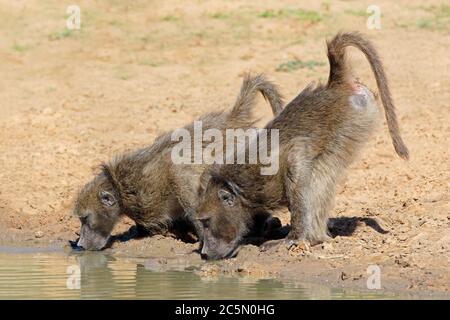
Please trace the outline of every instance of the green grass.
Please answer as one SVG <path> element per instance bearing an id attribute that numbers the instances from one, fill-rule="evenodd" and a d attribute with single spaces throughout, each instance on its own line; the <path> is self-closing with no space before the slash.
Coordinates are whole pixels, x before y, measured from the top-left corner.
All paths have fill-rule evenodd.
<path id="1" fill-rule="evenodd" d="M 421 19 L 417 21 L 416 25 L 418 28 L 425 29 L 433 29 L 434 27 L 434 21 L 433 23 L 432 19 Z"/>
<path id="2" fill-rule="evenodd" d="M 139 60 L 138 63 L 140 65 L 150 66 L 153 67 L 157 67 L 161 65 L 161 63 L 158 63 L 149 59 L 141 59 L 143 60 Z"/>
<path id="3" fill-rule="evenodd" d="M 445 31 L 450 32 L 450 5 L 442 5 L 438 6 L 433 6 L 421 8 L 425 11 L 431 14 L 431 17 L 421 18 L 416 22 L 416 26 L 421 29 L 424 29 L 434 31 Z"/>
<path id="4" fill-rule="evenodd" d="M 450 5 L 442 5 L 438 6 L 433 6 L 424 8 L 424 10 L 432 13 L 437 18 L 445 18 L 449 19 L 450 17 Z"/>
<path id="5" fill-rule="evenodd" d="M 152 43 L 150 42 L 154 41 L 154 36 L 150 34 L 146 34 L 148 35 L 138 36 L 137 39 L 138 40 L 142 42 L 147 44 L 148 43 Z"/>
<path id="6" fill-rule="evenodd" d="M 211 18 L 216 19 L 226 19 L 230 18 L 230 14 L 226 13 L 218 12 L 213 14 L 212 13 Z"/>
<path id="7" fill-rule="evenodd" d="M 29 49 L 28 48 L 27 46 L 16 43 L 12 46 L 12 48 L 13 50 L 19 53 L 22 53 Z"/>
<path id="8" fill-rule="evenodd" d="M 368 16 L 370 15 L 364 10 L 353 10 L 349 9 L 351 10 L 345 10 L 345 14 L 346 13 L 350 15 L 363 17 Z"/>
<path id="9" fill-rule="evenodd" d="M 114 69 L 114 74 L 115 78 L 125 81 L 126 81 L 132 78 L 132 74 L 126 67 L 122 66 L 116 66 Z"/>
<path id="10" fill-rule="evenodd" d="M 49 40 L 55 41 L 56 40 L 60 40 L 66 38 L 68 38 L 74 35 L 74 31 L 67 29 L 63 29 L 65 30 L 54 32 L 52 33 L 48 36 Z"/>
<path id="11" fill-rule="evenodd" d="M 179 16 L 171 15 L 167 15 L 163 17 L 162 20 L 165 21 L 172 22 L 179 21 L 180 19 L 180 17 Z"/>
<path id="12" fill-rule="evenodd" d="M 302 21 L 313 22 L 320 22 L 323 18 L 319 12 L 315 11 L 300 9 L 286 9 L 274 10 L 270 9 L 262 12 L 258 14 L 258 17 L 263 18 L 292 18 L 297 19 Z"/>
<path id="13" fill-rule="evenodd" d="M 291 72 L 299 69 L 303 69 L 307 68 L 307 69 L 311 70 L 318 66 L 322 66 L 326 64 L 325 63 L 317 61 L 311 60 L 306 61 L 296 60 L 290 60 L 290 61 L 280 64 L 275 70 L 278 72 Z"/>
<path id="14" fill-rule="evenodd" d="M 123 22 L 119 20 L 115 19 L 108 21 L 108 23 L 109 25 L 118 27 L 123 26 Z"/>
<path id="15" fill-rule="evenodd" d="M 208 33 L 205 31 L 193 31 L 188 33 L 189 35 L 203 39 L 208 38 Z"/>
<path id="16" fill-rule="evenodd" d="M 258 13 L 258 17 L 263 18 L 275 18 L 280 17 L 281 14 L 280 11 L 268 10 L 267 10 L 263 12 L 259 14 Z"/>

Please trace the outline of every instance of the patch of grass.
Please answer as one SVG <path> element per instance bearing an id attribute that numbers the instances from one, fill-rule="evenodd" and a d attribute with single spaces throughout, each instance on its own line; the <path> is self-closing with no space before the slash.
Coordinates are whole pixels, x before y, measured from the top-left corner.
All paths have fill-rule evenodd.
<path id="1" fill-rule="evenodd" d="M 121 26 L 123 25 L 122 21 L 121 21 L 114 19 L 109 21 L 108 20 L 108 24 L 112 26 Z"/>
<path id="2" fill-rule="evenodd" d="M 117 73 L 117 78 L 124 81 L 131 79 L 131 75 L 126 73 Z"/>
<path id="3" fill-rule="evenodd" d="M 416 25 L 418 28 L 425 29 L 432 29 L 434 25 L 432 19 L 421 19 L 417 21 Z"/>
<path id="4" fill-rule="evenodd" d="M 321 4 L 321 8 L 326 12 L 330 12 L 331 0 L 325 0 L 327 1 L 323 1 Z"/>
<path id="5" fill-rule="evenodd" d="M 432 13 L 438 18 L 450 18 L 450 5 L 442 4 L 444 5 L 437 6 L 433 6 L 425 8 L 423 9 Z"/>
<path id="6" fill-rule="evenodd" d="M 349 9 L 351 10 L 345 10 L 345 13 L 350 15 L 364 17 L 370 15 L 364 10 L 355 10 Z"/>
<path id="7" fill-rule="evenodd" d="M 402 22 L 394 22 L 395 25 L 400 28 L 407 29 L 410 27 L 408 23 Z"/>
<path id="8" fill-rule="evenodd" d="M 435 31 L 440 31 L 444 30 L 450 33 L 450 5 L 444 5 L 427 7 L 421 8 L 425 11 L 432 15 L 432 17 L 430 17 L 419 19 L 416 23 L 417 28 L 425 29 Z"/>
<path id="9" fill-rule="evenodd" d="M 257 17 L 264 18 L 294 18 L 302 21 L 315 22 L 320 22 L 323 18 L 319 12 L 315 11 L 300 9 L 286 9 L 274 10 L 270 9 L 262 12 Z"/>
<path id="10" fill-rule="evenodd" d="M 180 19 L 180 17 L 179 16 L 171 15 L 167 15 L 163 17 L 162 20 L 165 21 L 172 22 L 179 21 Z"/>
<path id="11" fill-rule="evenodd" d="M 28 48 L 27 46 L 16 43 L 12 46 L 12 48 L 13 50 L 19 53 L 22 53 L 29 49 Z"/>
<path id="12" fill-rule="evenodd" d="M 139 35 L 137 39 L 142 42 L 145 43 L 151 43 L 154 39 L 154 37 L 152 35 L 148 34 L 146 35 L 140 36 Z"/>
<path id="13" fill-rule="evenodd" d="M 197 37 L 203 39 L 208 37 L 208 34 L 204 31 L 196 31 L 188 33 L 192 36 Z"/>
<path id="14" fill-rule="evenodd" d="M 230 14 L 226 13 L 218 12 L 213 14 L 212 13 L 211 18 L 216 19 L 226 19 L 230 18 Z"/>
<path id="15" fill-rule="evenodd" d="M 149 59 L 141 59 L 143 60 L 139 60 L 138 63 L 140 65 L 150 66 L 153 67 L 157 67 L 161 65 L 161 63 L 156 62 Z"/>
<path id="16" fill-rule="evenodd" d="M 53 41 L 58 40 L 65 39 L 63 38 L 68 38 L 74 35 L 74 31 L 66 28 L 63 30 L 58 32 L 54 32 L 52 33 L 48 36 L 49 40 Z"/>
<path id="17" fill-rule="evenodd" d="M 114 68 L 114 72 L 115 78 L 125 81 L 131 79 L 132 77 L 132 73 L 131 73 L 123 66 L 118 66 Z"/>
<path id="18" fill-rule="evenodd" d="M 280 64 L 275 70 L 278 72 L 291 72 L 299 69 L 303 69 L 307 68 L 307 69 L 311 70 L 318 66 L 322 66 L 326 64 L 325 63 L 317 61 L 311 60 L 306 61 L 296 60 L 290 60 L 290 61 Z"/>
<path id="19" fill-rule="evenodd" d="M 269 9 L 270 10 L 265 10 L 265 11 L 259 14 L 258 13 L 258 17 L 263 18 L 275 18 L 280 17 L 280 11 L 277 11 Z"/>
<path id="20" fill-rule="evenodd" d="M 290 15 L 294 17 L 303 21 L 318 22 L 322 20 L 322 16 L 318 12 L 314 11 L 304 10 L 300 10 L 296 9 L 298 10 L 292 10 L 288 11 L 288 15 Z"/>

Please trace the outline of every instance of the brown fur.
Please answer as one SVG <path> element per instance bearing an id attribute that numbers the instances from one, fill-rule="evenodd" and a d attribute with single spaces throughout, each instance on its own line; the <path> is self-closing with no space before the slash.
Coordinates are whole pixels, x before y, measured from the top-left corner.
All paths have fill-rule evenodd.
<path id="1" fill-rule="evenodd" d="M 330 75 L 327 85 L 309 86 L 300 93 L 280 114 L 267 124 L 266 129 L 278 129 L 280 134 L 279 149 L 279 171 L 274 175 L 260 175 L 261 164 L 230 165 L 214 166 L 203 175 L 200 191 L 199 219 L 204 225 L 204 244 L 202 253 L 205 258 L 213 259 L 229 257 L 235 255 L 242 239 L 251 227 L 253 215 L 287 206 L 291 213 L 291 230 L 286 240 L 290 246 L 292 241 L 305 240 L 315 243 L 327 240 L 327 225 L 328 215 L 333 205 L 336 187 L 346 169 L 362 146 L 369 138 L 377 122 L 379 109 L 375 97 L 365 86 L 352 79 L 345 58 L 345 47 L 351 45 L 361 49 L 368 58 L 375 76 L 386 113 L 387 121 L 396 151 L 402 158 L 407 158 L 408 152 L 399 134 L 395 113 L 383 68 L 374 47 L 367 40 L 357 33 L 337 34 L 328 44 L 328 54 L 330 65 Z"/>
<path id="2" fill-rule="evenodd" d="M 398 155 L 407 160 L 409 156 L 408 150 L 401 137 L 399 132 L 399 128 L 394 106 L 389 87 L 388 80 L 385 74 L 382 62 L 377 52 L 371 42 L 370 42 L 360 35 L 356 33 L 343 33 L 335 36 L 332 41 L 328 42 L 328 54 L 330 65 L 330 72 L 328 86 L 340 86 L 348 82 L 350 73 L 348 69 L 348 64 L 346 63 L 345 52 L 346 47 L 353 46 L 362 51 L 368 60 L 375 77 L 383 106 L 384 106 L 387 123 L 394 147 Z"/>
<path id="3" fill-rule="evenodd" d="M 200 177 L 208 165 L 174 165 L 171 159 L 171 149 L 177 142 L 171 140 L 171 133 L 166 133 L 157 138 L 151 146 L 129 153 L 117 156 L 108 163 L 103 165 L 100 173 L 82 189 L 75 203 L 75 213 L 81 220 L 82 224 L 80 238 L 78 244 L 86 249 L 100 249 L 105 246 L 115 224 L 122 215 L 126 215 L 135 221 L 140 230 L 145 230 L 152 234 L 162 232 L 176 219 L 186 219 L 195 225 L 199 234 L 201 225 L 193 218 L 198 199 L 197 191 Z M 253 77 L 247 76 L 244 80 L 239 94 L 233 108 L 229 111 L 216 112 L 205 115 L 201 118 L 203 129 L 214 128 L 224 131 L 229 128 L 249 128 L 254 124 L 251 115 L 257 92 L 261 92 L 264 97 L 269 101 L 274 114 L 278 114 L 282 109 L 283 102 L 276 87 L 260 75 Z M 185 127 L 192 133 L 193 129 L 193 123 Z"/>

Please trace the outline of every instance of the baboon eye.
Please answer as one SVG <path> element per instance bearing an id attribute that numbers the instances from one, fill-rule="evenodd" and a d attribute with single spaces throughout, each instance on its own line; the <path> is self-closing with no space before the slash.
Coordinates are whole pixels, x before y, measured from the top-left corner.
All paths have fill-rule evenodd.
<path id="1" fill-rule="evenodd" d="M 233 206 L 235 203 L 235 195 L 223 189 L 220 189 L 218 192 L 218 196 L 220 200 L 221 200 L 223 204 L 229 206 Z"/>
<path id="2" fill-rule="evenodd" d="M 100 194 L 100 200 L 104 206 L 109 207 L 115 204 L 116 203 L 116 199 L 115 199 L 114 195 L 107 191 L 101 191 Z"/>
<path id="3" fill-rule="evenodd" d="M 203 216 L 205 217 L 199 217 L 198 220 L 200 221 L 204 228 L 205 228 L 209 227 L 210 223 L 211 217 L 207 216 Z"/>

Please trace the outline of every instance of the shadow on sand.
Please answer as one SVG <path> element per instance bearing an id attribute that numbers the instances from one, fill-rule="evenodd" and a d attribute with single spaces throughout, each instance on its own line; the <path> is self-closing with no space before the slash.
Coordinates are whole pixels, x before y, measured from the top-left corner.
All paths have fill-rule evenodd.
<path id="1" fill-rule="evenodd" d="M 353 235 L 357 228 L 363 225 L 371 228 L 381 234 L 388 234 L 387 230 L 383 229 L 375 219 L 366 217 L 338 217 L 336 218 L 330 218 L 328 224 L 329 233 L 332 237 L 343 236 L 348 237 Z M 164 233 L 157 233 L 167 236 L 171 236 L 184 242 L 189 243 L 194 243 L 198 241 L 192 226 L 182 222 L 177 222 Z M 245 238 L 244 243 L 256 245 L 258 246 L 267 241 L 281 239 L 287 236 L 290 230 L 290 225 L 285 225 L 271 230 L 263 236 L 256 236 L 252 234 Z M 134 239 L 140 239 L 146 237 L 153 235 L 152 234 L 137 226 L 133 226 L 127 231 L 112 237 L 111 242 L 125 242 Z"/>

